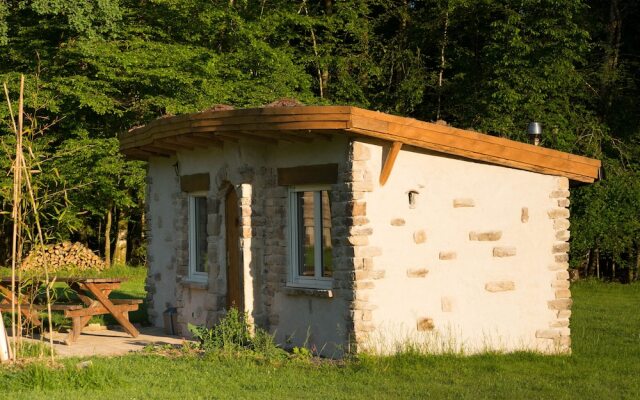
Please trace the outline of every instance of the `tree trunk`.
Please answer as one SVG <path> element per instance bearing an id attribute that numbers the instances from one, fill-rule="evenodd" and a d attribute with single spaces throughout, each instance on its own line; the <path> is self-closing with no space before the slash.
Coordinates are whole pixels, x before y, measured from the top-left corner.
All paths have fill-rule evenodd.
<path id="1" fill-rule="evenodd" d="M 117 231 L 116 240 L 113 259 L 114 264 L 126 264 L 128 227 L 129 218 L 123 210 L 119 210 L 118 216 Z"/>
<path id="2" fill-rule="evenodd" d="M 590 248 L 587 254 L 587 257 L 583 272 L 582 273 L 583 277 L 588 277 L 590 276 L 592 272 L 593 262 L 593 248 Z"/>
<path id="3" fill-rule="evenodd" d="M 104 251 L 105 263 L 109 268 L 111 265 L 111 247 L 110 249 L 111 244 L 110 242 L 111 238 L 112 212 L 111 206 L 110 208 L 109 206 L 106 217 L 105 232 L 105 242 Z"/>
<path id="4" fill-rule="evenodd" d="M 445 50 L 447 45 L 448 37 L 449 15 L 449 6 L 447 3 L 447 8 L 445 14 L 444 26 L 443 31 L 443 37 L 441 46 L 440 50 L 440 66 L 438 82 L 438 92 L 437 103 L 436 120 L 440 120 L 441 116 L 442 89 L 443 84 L 443 80 L 445 65 Z"/>
<path id="5" fill-rule="evenodd" d="M 605 58 L 601 84 L 602 110 L 603 118 L 607 119 L 613 100 L 613 91 L 612 87 L 617 79 L 616 75 L 619 61 L 620 49 L 622 42 L 621 36 L 622 34 L 622 17 L 620 11 L 618 0 L 611 0 L 610 4 L 609 23 L 607 27 L 608 35 L 608 41 Z"/>
<path id="6" fill-rule="evenodd" d="M 630 280 L 631 282 L 634 281 L 638 280 L 638 276 L 640 275 L 640 243 L 638 243 L 636 247 L 636 260 L 635 271 L 631 273 Z"/>

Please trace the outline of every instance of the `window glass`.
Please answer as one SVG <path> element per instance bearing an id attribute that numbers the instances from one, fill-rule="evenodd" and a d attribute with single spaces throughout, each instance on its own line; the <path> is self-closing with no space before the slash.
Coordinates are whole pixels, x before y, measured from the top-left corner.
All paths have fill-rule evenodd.
<path id="1" fill-rule="evenodd" d="M 315 223 L 314 219 L 315 206 L 314 208 L 315 199 L 314 192 L 308 191 L 297 192 L 297 197 L 299 237 L 298 243 L 299 249 L 299 257 L 298 274 L 304 276 L 313 277 L 315 272 Z"/>
<path id="2" fill-rule="evenodd" d="M 331 232 L 331 204 L 328 190 L 291 190 L 290 199 L 292 220 L 291 231 L 292 264 L 291 268 L 292 280 L 296 283 L 325 286 L 329 284 L 325 279 L 333 276 Z M 324 284 L 318 281 L 325 277 Z"/>
<path id="3" fill-rule="evenodd" d="M 321 203 L 322 239 L 322 277 L 332 277 L 333 272 L 332 259 L 331 227 L 331 206 L 328 191 L 321 191 Z"/>

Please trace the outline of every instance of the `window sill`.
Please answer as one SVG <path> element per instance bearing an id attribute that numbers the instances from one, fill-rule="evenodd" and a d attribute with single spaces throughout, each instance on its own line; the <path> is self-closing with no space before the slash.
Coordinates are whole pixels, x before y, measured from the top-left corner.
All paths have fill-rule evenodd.
<path id="1" fill-rule="evenodd" d="M 323 298 L 333 298 L 333 290 L 329 289 L 321 289 L 313 288 L 297 287 L 285 286 L 283 289 L 283 293 L 289 296 L 307 296 Z"/>
<path id="2" fill-rule="evenodd" d="M 180 281 L 181 285 L 186 288 L 192 289 L 203 290 L 207 290 L 208 288 L 208 282 L 206 281 L 202 281 L 185 278 Z"/>

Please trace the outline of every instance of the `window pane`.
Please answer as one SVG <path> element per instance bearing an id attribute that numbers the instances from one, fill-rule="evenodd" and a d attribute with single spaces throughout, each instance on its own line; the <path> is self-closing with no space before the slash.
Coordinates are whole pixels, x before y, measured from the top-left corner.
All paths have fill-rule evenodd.
<path id="1" fill-rule="evenodd" d="M 208 272 L 207 253 L 207 199 L 204 197 L 195 197 L 194 200 L 195 214 L 194 212 L 195 220 L 195 262 L 195 272 Z"/>
<path id="2" fill-rule="evenodd" d="M 315 259 L 314 238 L 314 193 L 309 191 L 295 193 L 297 197 L 298 235 L 299 257 L 299 275 L 304 276 L 313 277 L 315 268 L 314 257 Z"/>
<path id="3" fill-rule="evenodd" d="M 331 277 L 333 272 L 332 259 L 331 227 L 331 205 L 328 191 L 322 191 L 321 196 L 322 208 L 321 206 L 322 226 L 322 247 L 323 251 L 322 256 L 322 277 Z"/>

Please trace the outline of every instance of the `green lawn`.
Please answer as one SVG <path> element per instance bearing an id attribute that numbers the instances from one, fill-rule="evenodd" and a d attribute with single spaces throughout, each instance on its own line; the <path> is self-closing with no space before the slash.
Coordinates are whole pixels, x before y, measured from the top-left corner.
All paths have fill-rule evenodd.
<path id="1" fill-rule="evenodd" d="M 572 287 L 575 302 L 572 320 L 573 356 L 544 356 L 528 354 L 486 355 L 469 357 L 404 355 L 392 357 L 366 357 L 340 364 L 307 362 L 298 360 L 279 362 L 262 362 L 249 358 L 200 357 L 194 356 L 169 357 L 151 354 L 142 354 L 108 359 L 95 358 L 91 367 L 80 371 L 75 368 L 77 360 L 62 360 L 62 368 L 50 369 L 38 363 L 0 374 L 0 386 L 6 399 L 46 399 L 93 398 L 141 399 L 154 398 L 201 399 L 290 398 L 321 399 L 360 398 L 366 399 L 461 398 L 475 399 L 482 398 L 531 399 L 545 398 L 600 399 L 640 399 L 640 285 L 625 285 L 582 282 Z"/>

